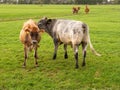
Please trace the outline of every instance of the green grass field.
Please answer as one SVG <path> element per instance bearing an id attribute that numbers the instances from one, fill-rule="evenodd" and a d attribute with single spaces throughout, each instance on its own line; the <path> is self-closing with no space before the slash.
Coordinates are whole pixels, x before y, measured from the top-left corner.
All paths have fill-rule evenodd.
<path id="1" fill-rule="evenodd" d="M 120 90 L 120 5 L 90 5 L 90 12 L 87 16 L 84 12 L 84 5 L 82 5 L 79 14 L 73 15 L 71 9 L 74 5 L 18 5 L 0 5 L 0 90 Z M 79 69 L 75 69 L 75 62 L 73 54 L 73 51 L 69 45 L 68 50 L 69 59 L 64 59 L 64 55 L 63 44 L 59 48 L 57 57 L 56 61 L 52 60 L 53 52 L 54 49 L 52 39 L 48 34 L 44 33 L 42 34 L 42 38 L 40 43 L 40 47 L 38 51 L 39 59 L 38 58 L 39 67 L 35 68 L 34 65 L 34 61 L 33 52 L 29 53 L 29 57 L 27 63 L 27 68 L 22 68 L 24 57 L 23 47 L 19 39 L 19 33 L 21 29 L 24 22 L 30 18 L 36 21 L 45 16 L 52 18 L 61 18 L 79 20 L 84 22 L 88 24 L 90 28 L 90 34 L 92 43 L 94 47 L 98 52 L 102 54 L 101 58 L 93 55 L 88 45 L 87 53 L 86 66 L 81 68 L 82 60 L 82 56 L 81 45 L 79 51 L 79 65 L 80 65 Z"/>

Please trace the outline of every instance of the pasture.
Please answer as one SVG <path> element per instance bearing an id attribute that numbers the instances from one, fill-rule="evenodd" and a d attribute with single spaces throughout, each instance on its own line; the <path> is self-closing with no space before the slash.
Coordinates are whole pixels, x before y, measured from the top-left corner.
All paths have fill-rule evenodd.
<path id="1" fill-rule="evenodd" d="M 77 15 L 73 15 L 71 10 L 74 5 L 18 5 L 0 5 L 0 90 L 120 90 L 120 5 L 89 5 L 90 12 L 87 16 L 84 11 L 84 5 L 79 6 L 81 7 L 80 11 Z M 39 67 L 35 68 L 34 65 L 34 61 L 33 52 L 29 53 L 29 57 L 27 63 L 27 67 L 22 69 L 22 65 L 24 60 L 24 56 L 23 47 L 19 39 L 19 33 L 21 29 L 24 22 L 30 18 L 36 21 L 45 16 L 52 18 L 59 18 L 79 20 L 84 22 L 88 24 L 90 28 L 90 33 L 91 41 L 94 47 L 102 56 L 100 57 L 94 55 L 90 50 L 89 45 L 87 49 L 86 66 L 84 67 L 81 66 L 82 62 L 82 54 L 81 45 L 79 48 L 79 69 L 75 69 L 75 61 L 72 48 L 68 45 L 68 60 L 64 59 L 64 54 L 63 45 L 59 46 L 56 60 L 52 60 L 53 52 L 54 48 L 53 46 L 53 42 L 51 38 L 48 34 L 44 33 L 42 34 L 42 38 L 39 44 L 40 46 L 38 50 L 38 54 L 39 58 L 38 61 Z"/>

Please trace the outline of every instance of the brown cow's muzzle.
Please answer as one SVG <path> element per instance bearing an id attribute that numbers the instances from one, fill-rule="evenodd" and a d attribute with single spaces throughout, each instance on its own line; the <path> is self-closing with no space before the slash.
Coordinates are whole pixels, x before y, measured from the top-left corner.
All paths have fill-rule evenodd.
<path id="1" fill-rule="evenodd" d="M 32 40 L 32 44 L 34 45 L 38 44 L 38 41 L 36 40 Z"/>

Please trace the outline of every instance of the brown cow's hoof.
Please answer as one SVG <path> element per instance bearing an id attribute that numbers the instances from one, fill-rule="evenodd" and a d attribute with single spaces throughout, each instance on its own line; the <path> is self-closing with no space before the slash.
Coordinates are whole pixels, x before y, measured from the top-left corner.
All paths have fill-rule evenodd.
<path id="1" fill-rule="evenodd" d="M 26 63 L 24 62 L 22 67 L 25 68 L 26 67 Z"/>
<path id="2" fill-rule="evenodd" d="M 21 66 L 24 68 L 26 68 L 26 65 Z"/>
<path id="3" fill-rule="evenodd" d="M 39 65 L 37 64 L 35 64 L 35 67 L 39 67 Z"/>

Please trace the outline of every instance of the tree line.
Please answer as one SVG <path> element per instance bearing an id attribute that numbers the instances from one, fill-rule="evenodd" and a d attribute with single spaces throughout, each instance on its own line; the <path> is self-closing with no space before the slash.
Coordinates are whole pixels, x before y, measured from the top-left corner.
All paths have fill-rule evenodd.
<path id="1" fill-rule="evenodd" d="M 120 4 L 120 0 L 0 0 L 0 3 L 14 4 Z"/>

